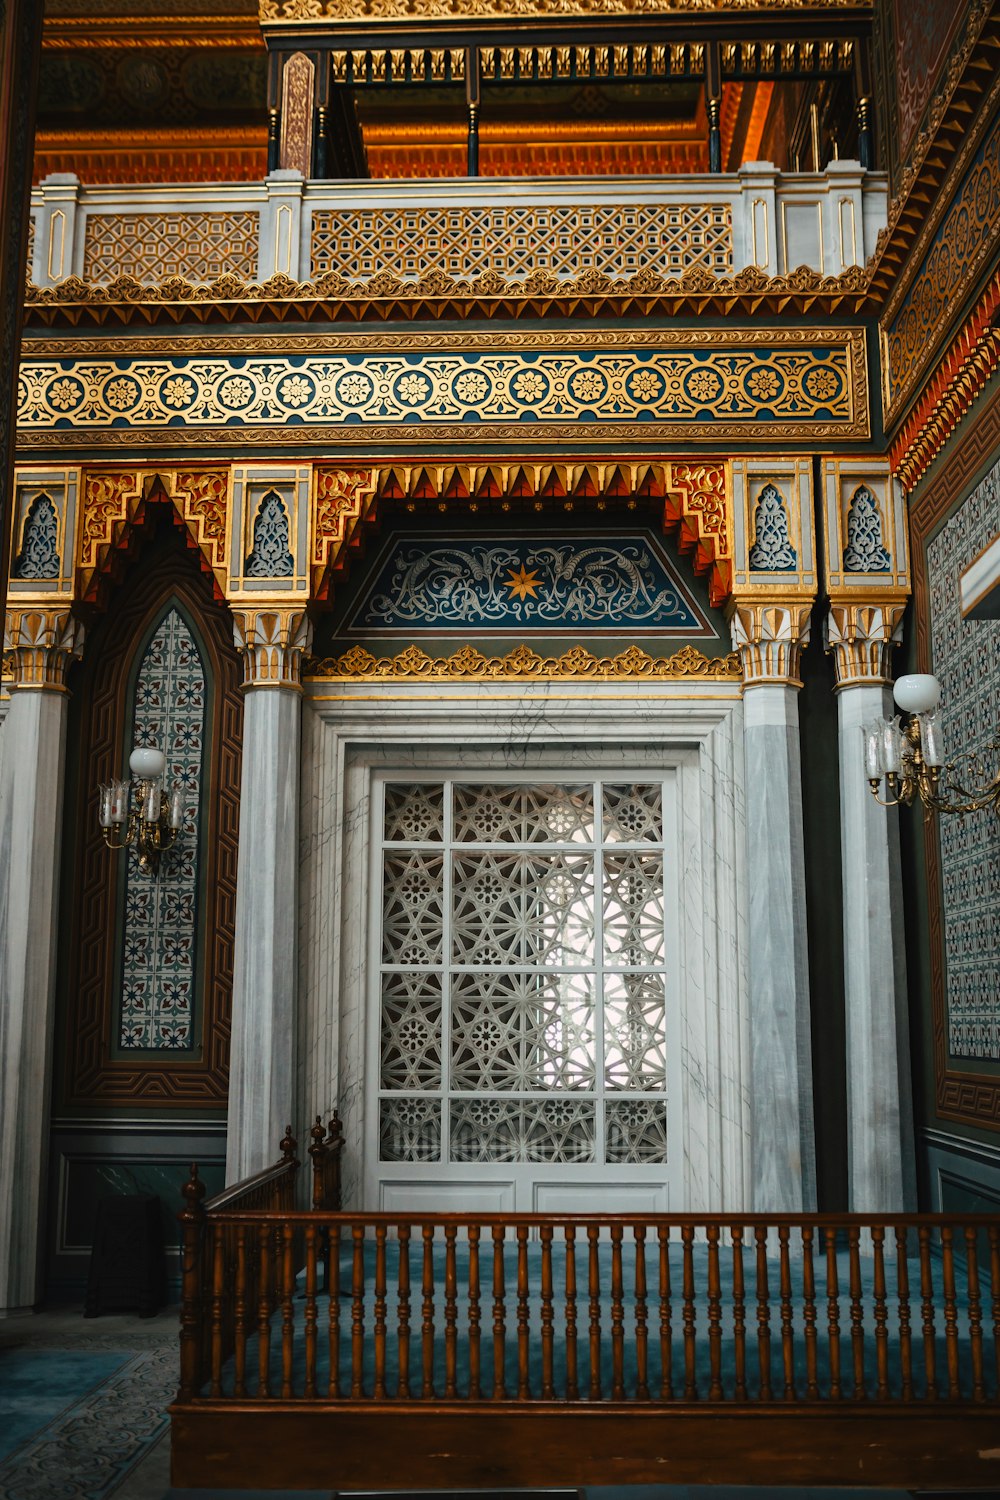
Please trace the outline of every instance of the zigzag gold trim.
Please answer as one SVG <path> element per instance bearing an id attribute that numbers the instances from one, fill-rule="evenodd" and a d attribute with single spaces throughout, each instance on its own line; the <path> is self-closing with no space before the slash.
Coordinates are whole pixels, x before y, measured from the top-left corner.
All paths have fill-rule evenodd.
<path id="1" fill-rule="evenodd" d="M 753 265 L 730 275 L 718 275 L 701 266 L 692 266 L 678 276 L 666 276 L 646 268 L 626 278 L 614 278 L 592 268 L 569 280 L 544 267 L 523 278 L 506 278 L 493 270 L 466 281 L 437 268 L 412 281 L 383 270 L 366 281 L 351 280 L 338 271 L 328 271 L 314 281 L 297 281 L 280 273 L 261 283 L 248 282 L 230 272 L 209 284 L 195 284 L 176 276 L 150 286 L 126 274 L 103 286 L 72 276 L 54 286 L 26 285 L 24 306 L 36 321 L 50 321 L 61 313 L 76 321 L 82 308 L 96 321 L 104 321 L 113 311 L 116 321 L 128 320 L 128 308 L 142 309 L 143 321 L 155 319 L 160 309 L 166 319 L 177 306 L 196 306 L 200 313 L 233 318 L 246 307 L 255 321 L 262 316 L 261 303 L 273 307 L 277 316 L 363 316 L 374 307 L 383 317 L 386 302 L 398 307 L 402 316 L 447 312 L 453 305 L 463 318 L 469 316 L 468 300 L 489 305 L 504 301 L 510 313 L 549 304 L 560 307 L 586 297 L 590 311 L 595 301 L 612 305 L 636 301 L 718 306 L 727 311 L 743 302 L 774 304 L 775 310 L 808 310 L 819 301 L 839 303 L 848 298 L 857 311 L 869 297 L 871 271 L 855 265 L 835 277 L 802 265 L 782 276 L 770 277 Z"/>
<path id="2" fill-rule="evenodd" d="M 505 680 L 593 679 L 607 680 L 742 679 L 738 654 L 710 658 L 688 644 L 668 657 L 653 657 L 634 645 L 614 657 L 598 658 L 578 644 L 558 657 L 543 657 L 523 643 L 504 656 L 489 657 L 467 644 L 448 657 L 432 658 L 414 644 L 392 657 L 377 658 L 363 647 L 355 646 L 339 657 L 308 660 L 304 665 L 303 678 L 321 680 L 464 680 L 468 681 Z"/>

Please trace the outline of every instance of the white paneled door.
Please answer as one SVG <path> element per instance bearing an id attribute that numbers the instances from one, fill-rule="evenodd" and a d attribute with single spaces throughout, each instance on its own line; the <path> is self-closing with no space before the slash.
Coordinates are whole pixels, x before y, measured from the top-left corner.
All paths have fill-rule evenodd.
<path id="1" fill-rule="evenodd" d="M 368 1202 L 397 1211 L 654 1211 L 680 1204 L 681 1005 L 678 990 L 678 894 L 675 772 L 654 776 L 639 774 L 496 777 L 376 774 L 372 784 L 369 1035 Z"/>

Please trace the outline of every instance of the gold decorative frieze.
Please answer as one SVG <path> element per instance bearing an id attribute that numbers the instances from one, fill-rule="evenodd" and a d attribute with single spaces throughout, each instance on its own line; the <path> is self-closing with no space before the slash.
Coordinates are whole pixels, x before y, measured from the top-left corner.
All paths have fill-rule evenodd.
<path id="1" fill-rule="evenodd" d="M 344 572 L 346 567 L 345 555 L 358 534 L 360 523 L 372 514 L 376 498 L 377 471 L 371 468 L 357 469 L 338 467 L 317 466 L 315 473 L 315 493 L 311 513 L 311 576 L 312 598 L 323 601 L 329 599 L 333 580 Z"/>
<path id="2" fill-rule="evenodd" d="M 272 316 L 280 320 L 321 318 L 324 322 L 389 318 L 420 319 L 570 315 L 584 308 L 590 315 L 641 316 L 660 310 L 693 311 L 723 315 L 741 311 L 828 313 L 841 309 L 860 314 L 868 306 L 872 273 L 857 265 L 833 276 L 802 265 L 782 276 L 769 276 L 755 264 L 725 277 L 697 264 L 674 276 L 644 267 L 630 276 L 613 277 L 593 267 L 570 279 L 543 268 L 520 278 L 508 278 L 493 269 L 473 278 L 457 278 L 436 267 L 411 280 L 384 270 L 362 283 L 332 269 L 312 281 L 298 282 L 281 273 L 257 284 L 226 274 L 207 287 L 174 277 L 150 287 L 126 274 L 103 286 L 70 276 L 53 286 L 27 286 L 24 303 L 29 324 L 129 322 L 176 323 L 181 309 L 191 309 L 202 320 L 234 321 Z"/>
<path id="3" fill-rule="evenodd" d="M 378 658 L 361 646 L 355 646 L 341 656 L 308 661 L 303 671 L 307 679 L 347 681 L 368 680 L 462 680 L 467 681 L 579 679 L 596 680 L 671 680 L 680 679 L 731 680 L 740 678 L 739 659 L 735 653 L 709 658 L 688 644 L 668 657 L 652 657 L 634 645 L 613 657 L 597 657 L 579 645 L 556 657 L 543 657 L 523 643 L 504 656 L 487 656 L 469 644 L 447 657 L 431 657 L 414 644 L 392 657 Z"/>
<path id="4" fill-rule="evenodd" d="M 5 677 L 9 676 L 11 689 L 42 689 L 52 691 L 64 691 L 67 672 L 71 663 L 82 655 L 84 636 L 83 626 L 68 609 L 23 609 L 11 608 L 6 611 L 3 647 Z"/>
<path id="5" fill-rule="evenodd" d="M 345 23 L 358 27 L 385 22 L 415 24 L 431 21 L 484 21 L 569 20 L 592 21 L 596 18 L 627 20 L 643 16 L 658 18 L 674 13 L 710 15 L 723 12 L 766 13 L 830 11 L 827 0 L 359 0 L 274 0 L 259 0 L 261 25 Z M 867 12 L 872 0 L 838 0 L 837 10 Z"/>
<path id="6" fill-rule="evenodd" d="M 834 656 L 838 688 L 855 685 L 889 684 L 892 680 L 891 648 L 899 643 L 906 605 L 905 601 L 885 604 L 850 602 L 835 602 L 831 604 L 826 626 L 826 647 Z"/>
<path id="7" fill-rule="evenodd" d="M 387 334 L 323 340 L 319 352 L 294 354 L 278 339 L 276 352 L 183 354 L 173 348 L 142 356 L 134 347 L 120 357 L 40 359 L 29 349 L 21 367 L 18 425 L 22 443 L 37 434 L 85 432 L 88 443 L 160 442 L 181 424 L 188 442 L 200 428 L 214 441 L 243 446 L 254 433 L 307 430 L 312 441 L 327 433 L 342 445 L 384 441 L 529 442 L 607 438 L 626 443 L 682 439 L 698 442 L 771 437 L 777 423 L 786 439 L 869 437 L 863 330 L 798 328 L 695 329 L 454 333 L 451 337 Z"/>

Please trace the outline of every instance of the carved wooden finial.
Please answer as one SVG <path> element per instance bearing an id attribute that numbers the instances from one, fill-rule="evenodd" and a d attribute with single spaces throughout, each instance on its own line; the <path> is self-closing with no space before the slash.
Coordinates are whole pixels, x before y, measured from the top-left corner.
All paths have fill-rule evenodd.
<path id="1" fill-rule="evenodd" d="M 312 1144 L 309 1148 L 309 1154 L 314 1156 L 322 1151 L 325 1131 L 321 1116 L 317 1115 L 314 1123 L 310 1130 L 310 1135 L 312 1139 Z"/>
<path id="2" fill-rule="evenodd" d="M 336 1109 L 334 1109 L 328 1127 L 328 1141 L 333 1141 L 339 1139 L 342 1134 L 342 1123 Z"/>
<path id="3" fill-rule="evenodd" d="M 185 1217 L 194 1217 L 202 1213 L 201 1202 L 206 1192 L 205 1185 L 199 1178 L 197 1163 L 190 1163 L 190 1178 L 183 1186 L 181 1191 L 185 1201 L 185 1206 L 181 1213 Z"/>
<path id="4" fill-rule="evenodd" d="M 297 1142 L 292 1134 L 291 1125 L 286 1125 L 286 1132 L 280 1143 L 279 1148 L 285 1161 L 291 1161 L 295 1159 L 297 1148 Z"/>

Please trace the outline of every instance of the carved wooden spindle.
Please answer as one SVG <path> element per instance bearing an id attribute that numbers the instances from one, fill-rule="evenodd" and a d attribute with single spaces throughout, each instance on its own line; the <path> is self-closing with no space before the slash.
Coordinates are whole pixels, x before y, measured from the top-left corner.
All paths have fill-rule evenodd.
<path id="1" fill-rule="evenodd" d="M 944 1290 L 945 1341 L 948 1378 L 948 1394 L 950 1399 L 957 1400 L 960 1396 L 958 1334 L 957 1325 L 957 1310 L 954 1269 L 953 1229 L 949 1224 L 941 1227 L 942 1261 L 942 1275 Z"/>
<path id="2" fill-rule="evenodd" d="M 397 1319 L 398 1331 L 399 1373 L 398 1396 L 403 1399 L 408 1399 L 411 1393 L 410 1384 L 410 1299 L 411 1293 L 410 1270 L 410 1226 L 402 1223 L 398 1228 L 399 1259 L 397 1280 L 398 1290 L 398 1314 Z"/>
<path id="3" fill-rule="evenodd" d="M 635 1276 L 634 1297 L 635 1319 L 636 1396 L 640 1400 L 649 1400 L 648 1369 L 647 1289 L 645 1253 L 645 1225 L 634 1225 L 635 1247 Z"/>
<path id="4" fill-rule="evenodd" d="M 922 1328 L 925 1382 L 925 1399 L 936 1400 L 938 1396 L 936 1373 L 936 1340 L 934 1294 L 929 1226 L 920 1225 L 918 1232 L 921 1290 Z"/>
<path id="5" fill-rule="evenodd" d="M 895 1228 L 896 1252 L 896 1267 L 901 1385 L 901 1394 L 903 1402 L 910 1402 L 913 1398 L 912 1359 L 912 1341 L 909 1292 L 909 1275 L 907 1257 L 907 1226 L 901 1224 Z"/>
<path id="6" fill-rule="evenodd" d="M 356 1399 L 363 1397 L 364 1313 L 364 1245 L 365 1225 L 356 1223 L 352 1227 L 352 1283 L 351 1288 L 352 1306 L 351 1353 L 351 1398 Z"/>
<path id="7" fill-rule="evenodd" d="M 612 1400 L 623 1400 L 625 1392 L 624 1381 L 624 1313 L 622 1247 L 623 1226 L 618 1223 L 611 1225 L 612 1259 L 611 1282 L 611 1332 L 612 1354 Z"/>
<path id="8" fill-rule="evenodd" d="M 599 1228 L 594 1225 L 587 1225 L 588 1247 L 588 1275 L 589 1297 L 589 1347 L 590 1369 L 589 1392 L 591 1401 L 601 1398 L 601 1329 L 600 1306 L 600 1276 L 598 1250 Z"/>
<path id="9" fill-rule="evenodd" d="M 376 1225 L 376 1248 L 374 1318 L 374 1397 L 379 1400 L 384 1400 L 386 1395 L 386 1319 L 387 1297 L 386 1245 L 387 1227 L 383 1222 Z"/>
<path id="10" fill-rule="evenodd" d="M 812 1401 L 819 1399 L 817 1363 L 817 1320 L 813 1252 L 813 1227 L 808 1225 L 802 1227 L 803 1287 L 803 1314 L 806 1361 L 806 1398 Z"/>
<path id="11" fill-rule="evenodd" d="M 423 1224 L 422 1229 L 423 1257 L 422 1262 L 422 1321 L 421 1330 L 422 1352 L 422 1385 L 421 1394 L 424 1399 L 434 1399 L 434 1370 L 435 1292 L 433 1256 L 434 1224 Z"/>
<path id="12" fill-rule="evenodd" d="M 882 1401 L 888 1399 L 888 1348 L 887 1303 L 884 1258 L 884 1227 L 876 1225 L 871 1230 L 873 1254 L 873 1295 L 876 1359 L 876 1399 Z"/>
<path id="13" fill-rule="evenodd" d="M 565 1244 L 565 1288 L 566 1306 L 565 1329 L 566 1364 L 566 1392 L 568 1400 L 575 1401 L 579 1397 L 578 1374 L 577 1313 L 576 1238 L 574 1225 L 566 1225 L 564 1230 Z"/>
<path id="14" fill-rule="evenodd" d="M 789 1226 L 781 1225 L 778 1230 L 779 1248 L 779 1282 L 783 1384 L 783 1400 L 795 1401 L 793 1312 L 789 1248 Z"/>
<path id="15" fill-rule="evenodd" d="M 848 1229 L 849 1267 L 849 1282 L 853 1384 L 852 1395 L 855 1400 L 864 1400 L 866 1395 L 864 1363 L 864 1311 L 863 1307 L 860 1254 L 860 1228 L 855 1224 Z"/>
<path id="16" fill-rule="evenodd" d="M 839 1303 L 839 1283 L 837 1259 L 837 1231 L 830 1225 L 823 1228 L 826 1258 L 828 1341 L 830 1373 L 830 1400 L 839 1400 L 842 1394 L 841 1377 L 841 1357 Z"/>
<path id="17" fill-rule="evenodd" d="M 669 1225 L 660 1224 L 658 1228 L 659 1256 L 660 1355 L 661 1363 L 661 1400 L 671 1400 L 673 1395 L 672 1366 L 671 1287 L 669 1256 Z"/>
<path id="18" fill-rule="evenodd" d="M 732 1268 L 733 1308 L 734 1364 L 735 1369 L 734 1394 L 737 1401 L 745 1402 L 747 1398 L 746 1371 L 746 1335 L 744 1253 L 744 1231 L 742 1225 L 734 1225 L 731 1232 L 732 1236 L 733 1264 Z"/>
<path id="19" fill-rule="evenodd" d="M 338 1112 L 334 1110 L 328 1124 L 328 1131 L 326 1143 L 326 1159 L 327 1165 L 324 1208 L 339 1212 L 342 1206 L 341 1197 L 341 1157 L 343 1145 L 343 1127 Z"/>
<path id="20" fill-rule="evenodd" d="M 270 1396 L 270 1337 L 272 1238 L 271 1226 L 263 1223 L 258 1230 L 258 1258 L 259 1274 L 257 1318 L 258 1358 L 258 1396 L 265 1397 Z"/>
<path id="21" fill-rule="evenodd" d="M 504 1245 L 504 1225 L 495 1223 L 492 1227 L 493 1256 L 493 1400 L 503 1400 L 506 1393 L 505 1369 L 506 1349 L 505 1294 Z"/>
<path id="22" fill-rule="evenodd" d="M 197 1164 L 191 1163 L 189 1179 L 182 1188 L 184 1206 L 177 1215 L 181 1224 L 182 1266 L 180 1351 L 180 1395 L 182 1399 L 191 1399 L 197 1395 L 202 1386 L 201 1343 L 202 1334 L 201 1323 L 202 1269 L 201 1259 L 203 1251 L 204 1212 L 202 1204 L 206 1188 L 199 1178 Z"/>
<path id="23" fill-rule="evenodd" d="M 210 1392 L 214 1398 L 222 1395 L 222 1384 L 224 1305 L 226 1286 L 226 1272 L 224 1252 L 224 1226 L 210 1223 L 209 1230 L 212 1246 L 211 1339 L 211 1373 Z"/>
<path id="24" fill-rule="evenodd" d="M 757 1224 L 754 1229 L 756 1249 L 757 1334 L 760 1400 L 772 1400 L 770 1316 L 767 1257 L 768 1230 L 765 1225 Z"/>
<path id="25" fill-rule="evenodd" d="M 317 1115 L 314 1123 L 310 1130 L 311 1142 L 308 1152 L 312 1165 L 312 1208 L 317 1211 L 324 1207 L 325 1186 L 326 1150 L 324 1142 L 325 1130 L 321 1116 Z"/>
<path id="26" fill-rule="evenodd" d="M 990 1275 L 993 1337 L 996 1387 L 1000 1390 L 1000 1226 L 990 1223 L 988 1230 L 990 1249 Z"/>
<path id="27" fill-rule="evenodd" d="M 295 1271 L 293 1237 L 294 1231 L 292 1225 L 286 1223 L 281 1230 L 282 1252 L 282 1400 L 290 1400 L 293 1394 L 294 1340 L 294 1313 Z"/>
<path id="28" fill-rule="evenodd" d="M 445 1226 L 446 1256 L 445 1279 L 445 1399 L 454 1399 L 457 1392 L 456 1376 L 457 1368 L 457 1291 L 456 1242 L 457 1228 L 453 1223 Z"/>
<path id="29" fill-rule="evenodd" d="M 967 1274 L 967 1296 L 970 1352 L 972 1368 L 973 1398 L 976 1402 L 982 1402 L 985 1398 L 982 1337 L 982 1312 L 977 1247 L 977 1229 L 968 1224 L 965 1228 Z"/>
<path id="30" fill-rule="evenodd" d="M 468 1279 L 468 1328 L 469 1350 L 469 1398 L 477 1401 L 481 1396 L 481 1296 L 479 1251 L 480 1241 L 480 1225 L 469 1225 L 468 1230 L 469 1258 Z"/>
<path id="31" fill-rule="evenodd" d="M 685 1399 L 690 1401 L 698 1398 L 696 1371 L 696 1308 L 693 1251 L 694 1227 L 685 1224 L 682 1228 L 682 1301 L 684 1364 L 685 1372 Z"/>
<path id="32" fill-rule="evenodd" d="M 518 1224 L 516 1229 L 517 1245 L 517 1336 L 518 1358 L 518 1399 L 530 1399 L 529 1300 L 529 1288 L 527 1255 L 528 1225 Z"/>
<path id="33" fill-rule="evenodd" d="M 553 1229 L 551 1225 L 543 1225 L 540 1230 L 541 1248 L 541 1336 L 542 1358 L 542 1398 L 551 1400 L 554 1396 L 554 1328 L 552 1262 L 552 1247 Z"/>
<path id="34" fill-rule="evenodd" d="M 707 1288 L 708 1294 L 708 1328 L 710 1367 L 709 1399 L 718 1400 L 722 1398 L 721 1365 L 721 1285 L 719 1255 L 719 1240 L 720 1230 L 718 1224 L 711 1224 L 707 1226 L 708 1258 Z"/>
<path id="35" fill-rule="evenodd" d="M 329 1396 L 335 1400 L 341 1395 L 340 1376 L 340 1231 L 339 1224 L 330 1227 L 328 1247 L 328 1273 L 327 1277 L 329 1300 L 328 1318 L 329 1322 L 329 1353 L 330 1365 Z"/>
<path id="36" fill-rule="evenodd" d="M 316 1398 L 317 1336 L 318 1319 L 317 1310 L 318 1255 L 319 1230 L 316 1225 L 309 1223 L 305 1232 L 306 1267 L 304 1329 L 305 1375 L 304 1394 L 307 1399 Z"/>
<path id="37" fill-rule="evenodd" d="M 236 1272 L 234 1306 L 234 1397 L 239 1399 L 247 1396 L 246 1379 L 247 1328 L 248 1318 L 248 1287 L 249 1269 L 247 1249 L 247 1237 L 250 1231 L 243 1225 L 236 1227 Z"/>

